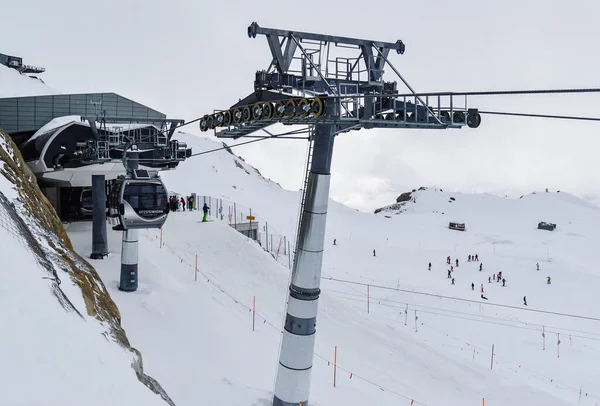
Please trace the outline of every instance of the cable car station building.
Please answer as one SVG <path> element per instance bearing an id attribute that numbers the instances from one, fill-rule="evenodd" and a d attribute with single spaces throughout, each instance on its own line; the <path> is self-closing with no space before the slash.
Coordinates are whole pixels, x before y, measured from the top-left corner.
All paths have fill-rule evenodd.
<path id="1" fill-rule="evenodd" d="M 192 153 L 186 144 L 172 139 L 176 126 L 183 124 L 183 120 L 167 118 L 165 114 L 114 93 L 88 93 L 84 94 L 66 94 L 22 97 L 0 98 L 0 127 L 8 133 L 18 146 L 28 166 L 37 177 L 39 185 L 62 219 L 72 219 L 73 207 L 84 205 L 92 185 L 92 175 L 104 175 L 106 180 L 110 181 L 125 173 L 122 157 L 127 143 L 136 145 L 140 169 L 166 170 L 174 168 Z M 86 215 L 86 209 L 77 211 L 81 215 Z"/>

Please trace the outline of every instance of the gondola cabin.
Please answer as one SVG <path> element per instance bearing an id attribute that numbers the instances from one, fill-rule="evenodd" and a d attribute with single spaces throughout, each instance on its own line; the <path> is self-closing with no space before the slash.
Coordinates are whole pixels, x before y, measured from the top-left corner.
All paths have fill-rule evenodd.
<path id="1" fill-rule="evenodd" d="M 448 228 L 453 230 L 464 231 L 466 230 L 465 225 L 464 223 L 450 222 Z"/>
<path id="2" fill-rule="evenodd" d="M 118 230 L 159 228 L 165 223 L 169 211 L 168 202 L 168 193 L 166 188 L 155 171 L 151 174 L 146 170 L 133 170 L 133 175 L 129 177 L 119 176 L 111 188 L 108 201 L 109 217 L 119 222 L 113 229 Z"/>

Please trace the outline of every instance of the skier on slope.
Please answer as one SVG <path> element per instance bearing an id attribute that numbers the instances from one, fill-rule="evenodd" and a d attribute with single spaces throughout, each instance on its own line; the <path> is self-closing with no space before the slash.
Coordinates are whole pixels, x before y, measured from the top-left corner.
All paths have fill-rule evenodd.
<path id="1" fill-rule="evenodd" d="M 488 283 L 491 283 L 491 277 L 488 277 Z"/>
<path id="2" fill-rule="evenodd" d="M 202 209 L 203 209 L 203 217 L 202 222 L 207 222 L 208 211 L 210 210 L 210 209 L 206 203 L 207 202 L 205 202 Z"/>
<path id="3" fill-rule="evenodd" d="M 431 270 L 432 265 L 430 261 L 428 265 L 428 270 L 431 271 Z"/>
<path id="4" fill-rule="evenodd" d="M 182 195 L 180 202 L 181 200 L 181 204 L 184 212 L 186 209 L 186 203 L 184 198 Z"/>
<path id="5" fill-rule="evenodd" d="M 474 283 L 472 283 L 471 286 L 472 290 L 474 290 Z"/>
<path id="6" fill-rule="evenodd" d="M 456 279 L 452 278 L 451 283 L 453 285 L 455 285 L 455 280 Z"/>
<path id="7" fill-rule="evenodd" d="M 536 265 L 537 272 L 538 271 L 540 270 L 539 262 L 537 262 Z"/>
<path id="8" fill-rule="evenodd" d="M 524 305 L 527 306 L 527 301 L 526 296 L 523 297 Z"/>
<path id="9" fill-rule="evenodd" d="M 455 261 L 456 267 L 460 266 L 459 265 L 459 262 L 458 257 Z"/>
<path id="10" fill-rule="evenodd" d="M 483 292 L 481 295 L 482 300 L 483 299 L 488 300 L 488 298 L 483 295 Z"/>
<path id="11" fill-rule="evenodd" d="M 482 263 L 480 263 L 479 270 L 481 273 L 482 269 Z"/>
<path id="12" fill-rule="evenodd" d="M 447 276 L 448 274 L 447 278 L 451 278 L 451 272 L 452 271 L 448 270 L 448 273 Z"/>
<path id="13" fill-rule="evenodd" d="M 333 245 L 337 245 L 336 239 L 333 240 Z"/>
<path id="14" fill-rule="evenodd" d="M 547 278 L 547 284 L 551 284 L 551 278 L 549 275 Z"/>
<path id="15" fill-rule="evenodd" d="M 475 261 L 479 261 L 478 254 L 476 254 L 475 257 Z"/>
<path id="16" fill-rule="evenodd" d="M 447 258 L 447 264 L 450 264 L 451 263 L 451 259 L 449 255 Z"/>
<path id="17" fill-rule="evenodd" d="M 471 262 L 471 256 L 469 253 L 468 258 L 468 262 Z"/>
<path id="18" fill-rule="evenodd" d="M 505 287 L 505 283 L 506 281 L 503 277 L 502 279 L 502 286 Z"/>

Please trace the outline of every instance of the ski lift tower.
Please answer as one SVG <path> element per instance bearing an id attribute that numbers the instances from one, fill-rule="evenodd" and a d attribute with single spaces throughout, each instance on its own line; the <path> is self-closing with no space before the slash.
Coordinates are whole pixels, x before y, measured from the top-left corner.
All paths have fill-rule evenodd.
<path id="1" fill-rule="evenodd" d="M 307 406 L 316 330 L 316 323 L 330 182 L 330 169 L 335 135 L 353 130 L 377 128 L 398 129 L 458 129 L 466 125 L 472 128 L 478 127 L 481 119 L 477 109 L 468 108 L 466 96 L 439 93 L 417 94 L 388 59 L 390 52 L 404 54 L 405 46 L 402 41 L 385 42 L 276 29 L 262 28 L 255 22 L 248 27 L 249 38 L 265 35 L 272 54 L 269 69 L 256 72 L 253 93 L 226 110 L 218 110 L 204 116 L 200 123 L 201 131 L 214 130 L 216 137 L 237 139 L 261 130 L 273 138 L 291 134 L 308 133 L 309 149 L 297 235 L 291 281 L 273 400 L 273 406 Z M 307 129 L 293 130 L 278 134 L 267 131 L 266 127 L 276 123 L 287 125 L 304 125 Z M 397 83 L 382 80 L 387 67 L 394 72 L 407 90 L 399 94 Z"/>

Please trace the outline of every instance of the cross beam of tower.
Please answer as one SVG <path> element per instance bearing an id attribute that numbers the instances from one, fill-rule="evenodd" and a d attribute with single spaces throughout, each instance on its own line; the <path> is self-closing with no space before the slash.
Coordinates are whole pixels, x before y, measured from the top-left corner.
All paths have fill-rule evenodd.
<path id="1" fill-rule="evenodd" d="M 254 92 L 225 110 L 216 110 L 200 119 L 201 131 L 213 130 L 216 136 L 222 138 L 237 138 L 247 136 L 257 131 L 263 131 L 273 138 L 292 133 L 274 134 L 265 129 L 274 123 L 309 126 L 309 150 L 292 271 L 286 315 L 273 399 L 273 406 L 308 406 L 312 365 L 316 333 L 316 323 L 329 195 L 331 162 L 335 135 L 353 130 L 379 128 L 444 129 L 480 126 L 481 119 L 478 110 L 467 106 L 467 97 L 448 94 L 418 95 L 389 60 L 390 51 L 404 54 L 405 46 L 402 41 L 385 42 L 260 27 L 255 21 L 248 28 L 248 37 L 265 36 L 272 55 L 269 67 L 255 73 Z M 388 67 L 409 92 L 400 95 L 397 81 L 384 81 L 384 75 Z"/>

